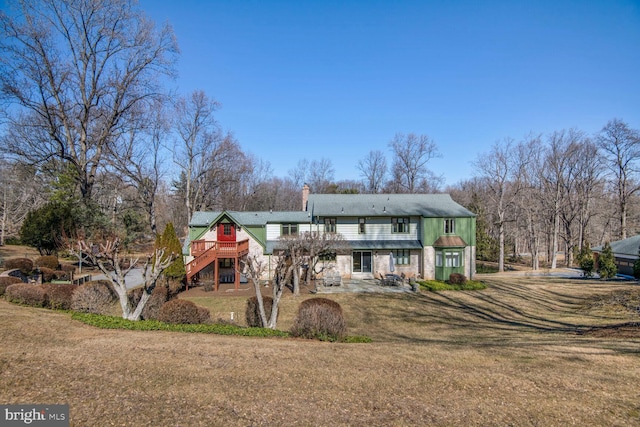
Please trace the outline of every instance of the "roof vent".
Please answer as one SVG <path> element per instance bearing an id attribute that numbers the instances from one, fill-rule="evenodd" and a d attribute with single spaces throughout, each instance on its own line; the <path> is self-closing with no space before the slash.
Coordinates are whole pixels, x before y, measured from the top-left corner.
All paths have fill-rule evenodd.
<path id="1" fill-rule="evenodd" d="M 383 212 L 387 213 L 386 212 L 386 205 L 383 209 Z"/>

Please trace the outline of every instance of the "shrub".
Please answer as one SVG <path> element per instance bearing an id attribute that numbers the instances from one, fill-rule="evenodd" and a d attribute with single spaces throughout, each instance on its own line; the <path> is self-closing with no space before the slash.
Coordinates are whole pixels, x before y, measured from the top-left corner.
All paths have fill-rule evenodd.
<path id="1" fill-rule="evenodd" d="M 324 298 L 313 298 L 304 301 L 300 304 L 298 312 L 291 330 L 291 335 L 307 338 L 316 338 L 334 340 L 339 340 L 346 334 L 346 324 L 341 306 L 337 302 Z"/>
<path id="2" fill-rule="evenodd" d="M 54 270 L 55 280 L 70 281 L 72 280 L 72 272 L 68 271 L 60 270 L 56 270 L 55 272 Z"/>
<path id="3" fill-rule="evenodd" d="M 30 274 L 33 269 L 33 261 L 27 258 L 13 258 L 7 259 L 4 263 L 4 268 L 8 270 L 15 269 L 19 269 L 22 273 L 26 275 Z"/>
<path id="4" fill-rule="evenodd" d="M 67 310 L 71 309 L 72 305 L 73 296 L 78 286 L 70 284 L 49 284 L 51 283 L 42 285 L 47 295 L 48 308 L 55 309 Z"/>
<path id="5" fill-rule="evenodd" d="M 156 286 L 153 290 L 149 299 L 143 309 L 141 317 L 146 320 L 158 320 L 161 307 L 169 300 L 169 289 L 165 286 Z M 144 288 L 137 288 L 129 292 L 129 298 L 130 304 L 134 307 L 136 307 L 144 291 Z"/>
<path id="6" fill-rule="evenodd" d="M 42 275 L 42 281 L 45 282 L 50 282 L 57 279 L 56 273 L 53 269 L 46 267 L 40 267 L 40 272 Z"/>
<path id="7" fill-rule="evenodd" d="M 34 265 L 41 268 L 44 267 L 53 270 L 57 270 L 59 266 L 59 261 L 56 255 L 48 255 L 46 256 L 42 256 L 38 258 L 34 261 Z"/>
<path id="8" fill-rule="evenodd" d="M 86 283 L 76 288 L 73 294 L 71 308 L 76 311 L 90 313 L 108 315 L 114 313 L 114 303 L 118 300 L 117 296 L 111 287 L 109 282 L 105 280 L 99 280 Z"/>
<path id="9" fill-rule="evenodd" d="M 59 269 L 62 271 L 67 272 L 75 272 L 76 268 L 74 265 L 68 264 L 61 264 Z"/>
<path id="10" fill-rule="evenodd" d="M 37 307 L 43 307 L 47 306 L 47 295 L 44 288 L 40 285 L 36 285 L 23 283 L 17 283 L 19 284 L 14 284 L 7 287 L 5 293 L 6 297 L 10 302 L 32 306 Z"/>
<path id="11" fill-rule="evenodd" d="M 175 324 L 197 324 L 204 323 L 210 319 L 210 315 L 209 310 L 203 307 L 199 307 L 191 301 L 180 299 L 174 299 L 165 303 L 160 309 L 158 319 L 163 322 Z"/>
<path id="12" fill-rule="evenodd" d="M 11 285 L 18 283 L 23 283 L 21 279 L 17 277 L 9 276 L 4 276 L 0 277 L 0 296 L 4 296 L 6 288 Z"/>
<path id="13" fill-rule="evenodd" d="M 247 299 L 245 314 L 246 322 L 249 327 L 264 327 L 267 325 L 263 325 L 261 319 L 259 312 L 258 300 L 256 296 L 254 296 Z M 269 320 L 273 304 L 273 298 L 268 296 L 263 296 L 263 302 L 265 313 L 267 317 L 267 321 Z"/>
<path id="14" fill-rule="evenodd" d="M 453 285 L 465 285 L 467 281 L 467 279 L 465 275 L 458 273 L 451 273 L 449 277 L 449 283 Z"/>
<path id="15" fill-rule="evenodd" d="M 610 245 L 609 242 L 606 242 L 598 259 L 598 273 L 602 279 L 607 279 L 615 277 L 617 273 L 617 267 L 615 263 L 615 258 Z"/>

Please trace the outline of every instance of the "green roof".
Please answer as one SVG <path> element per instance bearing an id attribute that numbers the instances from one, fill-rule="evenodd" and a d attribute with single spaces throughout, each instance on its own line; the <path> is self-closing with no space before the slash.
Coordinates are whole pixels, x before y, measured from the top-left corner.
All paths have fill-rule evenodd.
<path id="1" fill-rule="evenodd" d="M 626 239 L 615 241 L 610 243 L 612 251 L 615 255 L 624 255 L 633 257 L 637 257 L 640 245 L 640 235 L 637 235 Z M 596 252 L 601 252 L 604 246 L 599 246 L 591 249 Z"/>
<path id="2" fill-rule="evenodd" d="M 448 194 L 311 194 L 308 199 L 307 210 L 314 216 L 348 216 L 352 217 L 359 216 L 411 216 L 434 217 L 475 217 L 473 213 L 454 201 Z"/>
<path id="3" fill-rule="evenodd" d="M 212 212 L 198 211 L 193 214 L 189 226 L 207 226 L 218 219 L 221 215 L 225 214 L 240 225 L 247 226 L 265 225 L 269 223 L 302 223 L 310 221 L 310 214 L 303 211 L 250 211 L 246 212 L 238 211 L 220 211 Z"/>

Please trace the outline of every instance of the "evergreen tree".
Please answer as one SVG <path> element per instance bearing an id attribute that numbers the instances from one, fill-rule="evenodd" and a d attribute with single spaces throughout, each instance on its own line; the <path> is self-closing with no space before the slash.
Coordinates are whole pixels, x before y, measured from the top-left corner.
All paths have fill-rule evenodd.
<path id="1" fill-rule="evenodd" d="M 23 244 L 37 248 L 41 255 L 50 255 L 56 253 L 58 249 L 63 245 L 64 238 L 71 236 L 75 233 L 79 220 L 77 213 L 72 207 L 66 204 L 54 202 L 51 202 L 38 209 L 28 212 L 20 231 L 20 237 Z"/>
<path id="2" fill-rule="evenodd" d="M 165 253 L 169 254 L 173 252 L 178 256 L 176 258 L 164 272 L 165 276 L 170 279 L 175 279 L 182 280 L 186 275 L 186 271 L 184 261 L 182 255 L 182 248 L 172 223 L 168 223 L 161 235 L 157 235 L 156 240 L 156 249 L 165 248 Z"/>
<path id="3" fill-rule="evenodd" d="M 577 256 L 577 261 L 583 273 L 583 277 L 587 278 L 591 278 L 593 275 L 595 263 L 593 254 L 588 243 L 585 243 L 580 251 Z"/>
<path id="4" fill-rule="evenodd" d="M 615 263 L 615 259 L 609 242 L 606 242 L 598 260 L 598 272 L 601 278 L 606 279 L 613 278 L 617 273 L 617 267 Z"/>

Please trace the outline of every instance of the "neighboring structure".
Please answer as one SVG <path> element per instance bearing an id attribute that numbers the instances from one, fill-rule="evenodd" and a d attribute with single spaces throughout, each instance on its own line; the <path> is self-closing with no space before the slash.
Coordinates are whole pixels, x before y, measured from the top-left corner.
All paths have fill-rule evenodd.
<path id="1" fill-rule="evenodd" d="M 638 258 L 638 254 L 640 246 L 640 234 L 623 240 L 615 241 L 610 243 L 611 248 L 614 255 L 618 274 L 632 276 L 634 275 L 633 268 L 634 263 Z M 603 246 L 593 247 L 592 249 L 597 259 L 602 252 Z"/>
<path id="2" fill-rule="evenodd" d="M 239 285 L 241 278 L 237 272 L 240 259 L 249 253 L 262 255 L 270 264 L 270 277 L 276 264 L 271 258 L 277 254 L 279 237 L 309 231 L 323 233 L 340 233 L 351 248 L 343 253 L 337 253 L 333 262 L 343 278 L 373 279 L 389 272 L 393 268 L 395 274 L 432 279 L 446 280 L 452 272 L 461 273 L 471 278 L 475 272 L 475 244 L 476 219 L 474 214 L 454 201 L 446 194 L 310 194 L 306 184 L 302 193 L 302 211 L 284 212 L 261 211 L 257 212 L 196 212 L 189 223 L 189 234 L 183 249 L 187 271 L 187 280 L 191 281 L 207 277 L 216 284 L 227 282 Z"/>

